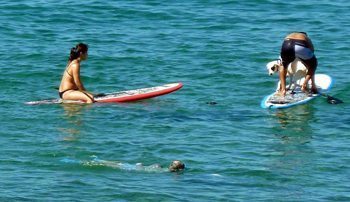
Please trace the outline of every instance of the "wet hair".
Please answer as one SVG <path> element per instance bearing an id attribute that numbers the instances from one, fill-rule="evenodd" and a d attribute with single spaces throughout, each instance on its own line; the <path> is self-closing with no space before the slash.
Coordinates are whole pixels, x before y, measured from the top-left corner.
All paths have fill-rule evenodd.
<path id="1" fill-rule="evenodd" d="M 303 32 L 301 31 L 297 33 L 305 34 L 303 35 L 308 36 L 306 32 Z"/>
<path id="2" fill-rule="evenodd" d="M 182 170 L 186 169 L 185 168 L 185 164 L 182 162 L 178 160 L 174 160 L 169 166 L 169 171 L 172 172 L 176 172 Z"/>
<path id="3" fill-rule="evenodd" d="M 87 45 L 83 43 L 80 43 L 78 44 L 74 47 L 72 48 L 70 52 L 69 61 L 72 61 L 78 58 L 83 53 L 85 54 L 88 50 L 88 45 Z"/>

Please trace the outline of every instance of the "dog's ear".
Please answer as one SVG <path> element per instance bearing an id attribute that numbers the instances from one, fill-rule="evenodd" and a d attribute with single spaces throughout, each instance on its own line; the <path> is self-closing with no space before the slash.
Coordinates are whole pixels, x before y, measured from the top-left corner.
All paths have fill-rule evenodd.
<path id="1" fill-rule="evenodd" d="M 271 69 L 276 63 L 276 61 L 272 61 L 268 63 L 267 62 L 266 67 L 267 69 Z"/>
<path id="2" fill-rule="evenodd" d="M 281 64 L 275 64 L 272 69 L 272 70 L 276 72 L 277 71 L 279 71 L 282 66 Z"/>
<path id="3" fill-rule="evenodd" d="M 278 64 L 277 66 L 276 64 L 272 66 L 271 69 L 271 70 L 275 72 L 277 69 L 278 71 Z"/>

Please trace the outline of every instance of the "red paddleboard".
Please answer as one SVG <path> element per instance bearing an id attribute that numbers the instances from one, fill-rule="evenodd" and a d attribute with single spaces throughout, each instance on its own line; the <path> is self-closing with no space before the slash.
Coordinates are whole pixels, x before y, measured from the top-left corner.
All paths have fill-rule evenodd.
<path id="1" fill-rule="evenodd" d="M 124 102 L 130 102 L 139 100 L 152 98 L 158 96 L 164 95 L 178 90 L 184 85 L 181 83 L 172 83 L 170 84 L 164 84 L 166 85 L 152 87 L 133 90 L 121 91 L 112 93 L 100 94 L 95 96 L 95 101 L 99 103 L 103 103 Z M 29 105 L 46 104 L 51 104 L 74 103 L 85 103 L 82 101 L 69 100 L 57 99 L 46 99 L 48 100 L 34 101 L 27 102 L 25 103 Z"/>

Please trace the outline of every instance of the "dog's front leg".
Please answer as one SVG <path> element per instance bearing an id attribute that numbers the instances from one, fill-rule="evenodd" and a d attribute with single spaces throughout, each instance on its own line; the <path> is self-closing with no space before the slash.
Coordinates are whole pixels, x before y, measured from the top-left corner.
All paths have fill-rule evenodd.
<path id="1" fill-rule="evenodd" d="M 292 86 L 293 80 L 293 76 L 291 75 L 289 76 L 290 80 L 289 78 L 289 84 L 287 90 L 290 90 Z"/>
<path id="2" fill-rule="evenodd" d="M 277 92 L 281 90 L 281 81 L 278 81 L 277 88 L 276 87 L 276 92 Z"/>

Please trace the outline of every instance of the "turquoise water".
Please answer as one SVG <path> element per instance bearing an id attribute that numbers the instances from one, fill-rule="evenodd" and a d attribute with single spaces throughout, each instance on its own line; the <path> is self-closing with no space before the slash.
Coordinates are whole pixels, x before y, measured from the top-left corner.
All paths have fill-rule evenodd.
<path id="1" fill-rule="evenodd" d="M 54 1 L 26 0 L 14 1 L 4 0 L 0 6 L 0 71 L 1 98 L 0 163 L 0 201 L 350 201 L 350 166 L 349 64 L 350 3 L 344 0 L 334 1 L 298 1 L 289 2 L 277 0 L 218 1 L 111 1 L 104 3 L 92 0 L 84 1 Z M 331 75 L 335 82 L 330 94 L 344 101 L 342 105 L 329 105 L 322 96 L 307 104 L 283 110 L 266 110 L 260 108 L 260 101 L 274 90 L 278 79 L 267 75 L 265 64 L 278 57 L 280 46 L 285 35 L 293 31 L 306 31 L 313 40 L 319 62 L 317 72 Z M 124 104 L 56 105 L 27 106 L 23 102 L 57 97 L 57 90 L 68 56 L 70 48 L 79 42 L 86 42 L 89 46 L 89 60 L 82 62 L 82 78 L 87 89 L 97 93 L 142 88 L 173 82 L 183 82 L 184 87 L 175 93 L 149 100 Z M 132 167 L 140 163 L 148 166 L 157 163 L 166 168 L 171 161 L 177 159 L 184 161 L 187 167 L 184 172 L 176 173 L 140 170 L 112 166 L 102 163 L 92 163 L 96 157 L 103 162 L 121 162 Z M 207 102 L 217 102 L 213 106 Z"/>

